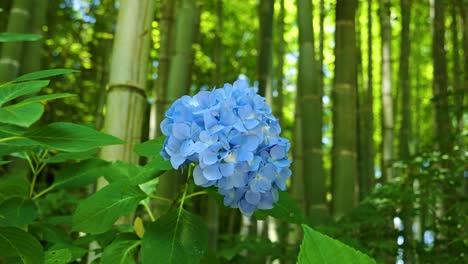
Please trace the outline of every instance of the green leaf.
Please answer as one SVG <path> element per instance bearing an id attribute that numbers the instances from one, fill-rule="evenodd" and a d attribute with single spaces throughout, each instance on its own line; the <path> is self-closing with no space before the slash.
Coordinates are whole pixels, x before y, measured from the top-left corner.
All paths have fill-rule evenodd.
<path id="1" fill-rule="evenodd" d="M 150 157 L 161 157 L 160 153 L 164 144 L 165 136 L 161 136 L 151 140 L 147 141 L 143 143 L 139 144 L 134 147 L 134 151 L 141 156 Z"/>
<path id="2" fill-rule="evenodd" d="M 70 123 L 54 123 L 26 132 L 23 136 L 47 146 L 63 151 L 72 152 L 80 152 L 85 151 L 99 147 L 109 145 L 121 144 L 125 142 L 113 136 L 99 132 L 89 127 Z"/>
<path id="3" fill-rule="evenodd" d="M 64 249 L 52 250 L 46 251 L 45 254 L 45 264 L 65 264 L 69 263 L 72 259 L 72 255 L 69 249 L 65 248 Z"/>
<path id="4" fill-rule="evenodd" d="M 3 165 L 10 163 L 12 161 L 6 161 L 0 160 L 0 166 Z"/>
<path id="5" fill-rule="evenodd" d="M 29 183 L 26 179 L 19 177 L 13 176 L 9 176 L 11 177 L 4 177 L 0 178 L 0 202 L 14 197 L 25 198 L 29 197 Z"/>
<path id="6" fill-rule="evenodd" d="M 39 264 L 43 263 L 44 255 L 42 247 L 40 243 L 30 234 L 18 228 L 14 227 L 0 227 L 0 257 L 7 257 L 16 256 L 20 257 L 22 263 L 27 264 Z"/>
<path id="7" fill-rule="evenodd" d="M 33 222 L 36 218 L 38 214 L 37 209 L 34 203 L 30 200 L 16 197 L 3 201 L 0 205 L 0 226 L 11 226 L 22 227 L 27 225 Z"/>
<path id="8" fill-rule="evenodd" d="M 57 94 L 52 94 L 37 96 L 29 98 L 26 99 L 18 103 L 17 105 L 21 105 L 33 103 L 37 103 L 38 102 L 43 103 L 47 101 L 64 98 L 76 96 L 75 94 L 65 93 L 55 93 Z"/>
<path id="9" fill-rule="evenodd" d="M 104 175 L 106 169 L 109 165 L 109 163 L 103 160 L 97 159 L 92 159 L 82 162 L 73 164 L 66 167 L 58 172 L 54 181 L 52 185 L 57 189 L 64 188 L 79 187 L 87 185 L 92 183 L 98 178 Z"/>
<path id="10" fill-rule="evenodd" d="M 49 163 L 60 163 L 71 160 L 83 160 L 88 159 L 95 156 L 97 153 L 97 149 L 91 149 L 91 150 L 80 152 L 76 152 L 66 153 L 68 152 L 63 153 L 63 152 L 56 155 L 48 158 L 44 160 L 44 162 Z"/>
<path id="11" fill-rule="evenodd" d="M 91 233 L 101 233 L 107 231 L 120 216 L 133 212 L 136 208 L 138 204 L 142 199 L 146 198 L 146 194 L 137 187 L 122 183 L 112 183 L 97 192 L 80 203 L 73 216 L 73 230 Z"/>
<path id="12" fill-rule="evenodd" d="M 287 222 L 291 223 L 295 223 L 299 224 L 305 222 L 303 213 L 297 205 L 293 198 L 288 194 L 290 193 L 283 191 L 279 191 L 279 200 L 274 204 L 272 209 L 268 210 L 260 210 L 256 211 L 254 215 L 258 219 L 265 219 L 268 215 Z"/>
<path id="13" fill-rule="evenodd" d="M 208 230 L 203 220 L 198 216 L 190 213 L 182 209 L 180 212 L 174 211 L 161 217 L 157 220 L 149 224 L 142 239 L 141 246 L 141 257 L 142 263 L 154 263 L 154 260 L 159 260 L 159 263 L 172 263 L 176 264 L 183 263 L 199 263 L 200 259 L 206 252 L 208 240 Z"/>
<path id="14" fill-rule="evenodd" d="M 297 263 L 302 264 L 309 264 L 318 263 L 323 264 L 348 263 L 352 264 L 354 263 L 359 264 L 376 263 L 372 258 L 346 245 L 339 241 L 329 237 L 314 230 L 306 225 L 302 225 L 304 232 L 304 239 L 301 245 Z"/>
<path id="15" fill-rule="evenodd" d="M 44 106 L 40 103 L 31 103 L 29 104 L 18 104 L 10 105 L 0 109 L 0 122 L 8 124 L 16 125 L 24 127 L 28 127 L 40 119 L 44 111 Z"/>
<path id="16" fill-rule="evenodd" d="M 30 73 L 21 76 L 16 79 L 15 78 L 15 82 L 26 81 L 40 79 L 49 77 L 54 76 L 66 74 L 75 72 L 79 72 L 80 71 L 69 69 L 50 69 L 46 70 L 43 70 Z"/>
<path id="17" fill-rule="evenodd" d="M 141 242 L 138 237 L 134 237 L 134 239 L 120 239 L 118 238 L 111 243 L 110 245 L 105 248 L 102 257 L 102 264 L 132 264 L 136 263 L 134 259 L 137 249 Z"/>
<path id="18" fill-rule="evenodd" d="M 156 158 L 150 162 L 143 167 L 133 164 L 118 161 L 112 164 L 112 168 L 108 168 L 113 172 L 106 173 L 105 178 L 110 182 L 126 182 L 131 185 L 137 185 L 145 183 L 154 179 L 161 175 L 163 171 L 167 170 L 168 168 L 167 162 L 161 159 Z"/>
<path id="19" fill-rule="evenodd" d="M 163 172 L 167 170 L 172 169 L 172 167 L 169 161 L 165 161 L 162 157 L 157 157 L 151 161 L 143 167 L 141 171 L 137 174 L 130 178 L 130 182 L 133 184 L 142 184 L 152 180 L 160 176 Z"/>
<path id="20" fill-rule="evenodd" d="M 0 87 L 0 106 L 7 102 L 24 95 L 32 94 L 37 93 L 44 87 L 46 87 L 50 82 L 46 80 L 42 80 L 40 81 L 35 81 L 19 83 L 14 83 L 5 85 Z"/>
<path id="21" fill-rule="evenodd" d="M 29 41 L 34 41 L 38 40 L 42 38 L 42 36 L 37 34 L 23 34 L 8 32 L 1 32 L 0 35 L 0 42 L 10 42 Z"/>

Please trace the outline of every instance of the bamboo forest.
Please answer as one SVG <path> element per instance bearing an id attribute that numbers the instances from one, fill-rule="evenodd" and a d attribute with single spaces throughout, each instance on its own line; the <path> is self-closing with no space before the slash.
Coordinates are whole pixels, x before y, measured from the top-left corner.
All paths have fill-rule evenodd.
<path id="1" fill-rule="evenodd" d="M 468 263 L 468 108 L 468 0 L 12 0 L 0 0 L 0 264 L 127 264 L 256 263 L 275 264 Z"/>

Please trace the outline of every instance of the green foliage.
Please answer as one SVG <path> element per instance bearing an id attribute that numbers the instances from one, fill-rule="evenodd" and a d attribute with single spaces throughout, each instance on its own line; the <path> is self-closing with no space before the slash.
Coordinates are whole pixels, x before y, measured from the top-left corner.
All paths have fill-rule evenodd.
<path id="1" fill-rule="evenodd" d="M 304 232 L 304 238 L 298 258 L 298 263 L 301 264 L 326 263 L 356 263 L 358 264 L 377 263 L 366 255 L 338 241 L 316 231 L 306 225 L 302 225 Z"/>
<path id="2" fill-rule="evenodd" d="M 163 216 L 148 226 L 142 241 L 142 250 L 141 255 L 143 263 L 153 263 L 156 259 L 163 263 L 198 263 L 200 259 L 205 253 L 208 241 L 208 229 L 203 221 L 200 217 L 183 210 L 175 211 Z"/>
<path id="3" fill-rule="evenodd" d="M 136 263 L 134 258 L 138 248 L 141 242 L 135 234 L 127 235 L 129 234 L 116 238 L 104 251 L 102 257 L 102 264 L 131 264 Z"/>
<path id="4" fill-rule="evenodd" d="M 0 226 L 14 226 L 20 228 L 27 225 L 31 223 L 37 218 L 38 212 L 35 204 L 31 200 L 15 197 L 4 201 L 0 203 Z"/>
<path id="5" fill-rule="evenodd" d="M 0 227 L 0 260 L 4 257 L 19 257 L 18 262 L 26 264 L 38 264 L 43 263 L 43 249 L 41 245 L 37 240 L 37 239 L 30 234 L 18 228 L 14 227 Z M 1 261 L 4 263 L 11 263 L 8 261 Z"/>
<path id="6" fill-rule="evenodd" d="M 81 152 L 107 145 L 121 144 L 125 142 L 115 137 L 99 132 L 89 127 L 70 123 L 59 122 L 61 123 L 54 123 L 31 130 L 22 135 L 22 137 L 28 138 L 45 146 L 53 148 L 58 150 L 70 152 Z"/>
<path id="7" fill-rule="evenodd" d="M 130 186 L 124 183 L 111 183 L 86 199 L 80 202 L 73 216 L 73 230 L 91 233 L 101 233 L 107 231 L 118 218 L 120 216 L 133 212 L 136 208 L 138 204 L 142 199 L 146 198 L 146 194 L 142 190 L 136 186 Z"/>
<path id="8" fill-rule="evenodd" d="M 72 255 L 69 249 L 63 248 L 65 249 L 54 250 L 50 250 L 45 252 L 45 264 L 65 264 L 69 263 L 72 259 Z"/>

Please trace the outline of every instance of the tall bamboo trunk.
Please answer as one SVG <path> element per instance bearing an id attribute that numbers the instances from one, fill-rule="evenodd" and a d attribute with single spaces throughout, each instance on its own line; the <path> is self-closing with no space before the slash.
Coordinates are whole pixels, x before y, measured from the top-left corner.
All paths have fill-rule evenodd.
<path id="1" fill-rule="evenodd" d="M 371 191 L 374 185 L 374 145 L 373 136 L 374 132 L 373 103 L 373 37 L 372 30 L 373 26 L 372 11 L 372 0 L 368 0 L 367 3 L 367 33 L 367 61 L 366 78 L 362 77 L 362 86 L 364 87 L 359 94 L 359 130 L 359 151 L 358 155 L 359 159 L 359 194 L 360 200 L 364 199 L 367 194 Z"/>
<path id="2" fill-rule="evenodd" d="M 447 88 L 447 65 L 445 45 L 445 5 L 444 1 L 434 1 L 433 33 L 432 49 L 433 61 L 433 102 L 435 110 L 435 118 L 436 138 L 440 150 L 445 153 L 450 150 L 451 144 L 450 145 L 451 129 L 448 107 Z"/>
<path id="3" fill-rule="evenodd" d="M 43 43 L 42 39 L 37 41 L 29 42 L 24 43 L 24 50 L 22 55 L 21 72 L 24 73 L 28 73 L 42 69 L 41 68 L 41 54 Z M 34 4 L 34 8 L 32 8 L 31 13 L 31 20 L 29 32 L 35 34 L 39 35 L 43 35 L 42 27 L 46 24 L 46 14 L 48 2 L 47 0 L 37 0 Z"/>
<path id="4" fill-rule="evenodd" d="M 457 106 L 457 124 L 460 129 L 464 127 L 464 115 L 466 113 L 467 97 L 465 94 L 468 90 L 468 0 L 458 0 L 458 6 L 462 19 L 462 39 L 464 68 L 463 75 L 463 84 L 460 88 L 460 93 L 457 93 L 457 99 L 458 97 Z"/>
<path id="5" fill-rule="evenodd" d="M 276 74 L 277 80 L 276 89 L 277 95 L 275 98 L 273 108 L 276 119 L 277 117 L 282 123 L 283 119 L 283 115 L 284 99 L 283 93 L 284 65 L 285 47 L 284 30 L 285 9 L 284 0 L 280 0 L 280 6 L 277 25 L 278 25 L 278 34 L 277 57 L 277 61 Z"/>
<path id="6" fill-rule="evenodd" d="M 155 103 L 152 110 L 153 114 L 152 122 L 154 122 L 155 129 L 152 136 L 156 137 L 161 135 L 161 133 L 159 125 L 164 118 L 165 111 L 169 105 L 166 101 L 167 93 L 167 86 L 169 75 L 169 71 L 171 54 L 174 38 L 174 20 L 175 0 L 161 0 L 161 19 L 159 24 L 160 34 L 160 39 L 158 56 L 158 76 L 155 82 L 154 97 L 155 95 Z"/>
<path id="7" fill-rule="evenodd" d="M 399 85 L 402 93 L 401 100 L 401 121 L 399 137 L 399 155 L 400 159 L 407 160 L 410 155 L 411 129 L 411 89 L 410 84 L 411 82 L 409 72 L 410 44 L 410 28 L 411 6 L 411 0 L 400 0 L 402 19 L 402 25 L 400 47 L 399 79 Z"/>
<path id="8" fill-rule="evenodd" d="M 137 1 L 123 0 L 120 3 L 120 7 L 117 24 L 117 29 L 114 40 L 111 62 L 107 101 L 106 106 L 106 114 L 104 124 L 104 131 L 125 140 L 128 144 L 105 147 L 101 150 L 100 157 L 109 161 L 121 160 L 133 163 L 138 163 L 138 157 L 133 150 L 134 146 L 140 142 L 142 125 L 146 106 L 146 98 L 145 91 L 147 76 L 147 67 L 149 55 L 149 39 L 151 32 L 151 24 L 153 17 L 154 1 L 148 0 Z M 106 184 L 105 180 L 99 179 L 97 189 L 101 188 Z"/>
<path id="9" fill-rule="evenodd" d="M 392 168 L 393 154 L 394 122 L 392 90 L 392 67 L 391 48 L 392 44 L 391 27 L 390 20 L 391 12 L 390 8 L 391 4 L 390 0 L 380 0 L 380 17 L 382 52 L 382 65 L 381 88 L 381 94 L 382 106 L 381 115 L 382 137 L 382 141 L 381 145 L 382 151 L 382 161 L 381 166 L 382 178 L 384 182 L 391 179 L 393 172 Z"/>
<path id="10" fill-rule="evenodd" d="M 399 159 L 401 160 L 408 161 L 410 157 L 410 144 L 412 136 L 411 129 L 412 125 L 411 102 L 411 83 L 409 70 L 410 58 L 410 28 L 411 10 L 412 0 L 400 0 L 401 20 L 401 33 L 400 46 L 399 69 L 399 88 L 401 91 L 401 121 L 399 133 Z M 413 218 L 410 213 L 413 212 L 413 202 L 410 200 L 404 201 L 401 216 L 402 216 L 404 228 L 403 233 L 405 239 L 404 248 L 404 256 L 405 262 L 414 263 L 416 252 L 413 252 L 414 247 L 413 232 L 412 234 Z M 404 181 L 407 190 L 411 190 L 413 187 L 413 183 L 408 176 Z"/>
<path id="11" fill-rule="evenodd" d="M 194 40 L 196 20 L 197 20 L 197 7 L 196 0 L 180 0 L 177 4 L 174 38 L 174 52 L 170 60 L 168 80 L 167 81 L 166 105 L 170 105 L 176 100 L 187 92 L 188 88 L 186 84 L 190 82 L 190 69 L 192 49 L 192 44 Z M 181 185 L 182 179 L 180 173 L 173 171 L 163 174 L 160 178 L 158 188 L 156 192 L 160 196 L 172 198 L 176 195 Z M 156 214 L 162 213 L 166 204 L 162 203 L 157 207 L 158 211 Z"/>
<path id="12" fill-rule="evenodd" d="M 302 130 L 304 148 L 303 152 L 304 160 L 304 172 L 308 172 L 304 176 L 306 211 L 307 215 L 312 219 L 322 219 L 327 215 L 325 182 L 323 170 L 322 149 L 322 144 L 321 140 L 322 134 L 322 92 L 319 85 L 319 76 L 315 59 L 314 40 L 314 35 L 312 21 L 312 5 L 311 0 L 298 0 L 297 5 L 299 32 L 299 53 L 298 88 L 301 92 Z"/>
<path id="13" fill-rule="evenodd" d="M 357 2 L 354 0 L 338 0 L 336 7 L 336 25 L 335 40 L 336 44 L 335 49 L 335 75 L 334 86 L 332 91 L 333 109 L 333 138 L 332 161 L 332 210 L 335 218 L 339 218 L 346 214 L 351 209 L 356 206 L 358 199 L 356 147 L 356 95 L 355 89 L 356 75 L 355 17 Z"/>
<path id="14" fill-rule="evenodd" d="M 0 55 L 0 83 L 6 82 L 12 80 L 19 74 L 21 57 L 24 45 L 23 42 L 11 42 L 7 43 L 3 43 Z M 20 33 L 24 33 L 28 32 L 31 17 L 30 8 L 31 1 L 27 0 L 15 0 L 10 11 L 9 15 L 7 28 L 7 32 Z"/>
<path id="15" fill-rule="evenodd" d="M 260 0 L 259 11 L 260 26 L 259 37 L 259 55 L 257 63 L 257 68 L 259 84 L 259 94 L 266 97 L 271 100 L 272 68 L 273 32 L 273 22 L 274 4 L 274 0 Z"/>

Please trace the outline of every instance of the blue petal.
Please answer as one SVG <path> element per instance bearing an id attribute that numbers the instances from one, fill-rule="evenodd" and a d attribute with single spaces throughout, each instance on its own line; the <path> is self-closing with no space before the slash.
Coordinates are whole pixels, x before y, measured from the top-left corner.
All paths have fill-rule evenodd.
<path id="1" fill-rule="evenodd" d="M 261 197 L 260 193 L 256 192 L 255 192 L 248 190 L 245 195 L 245 199 L 251 204 L 253 205 L 257 205 L 259 202 Z"/>
<path id="2" fill-rule="evenodd" d="M 175 138 L 180 140 L 184 140 L 188 138 L 190 138 L 190 127 L 187 125 L 183 123 L 178 123 L 174 124 L 172 129 L 172 133 Z"/>
<path id="3" fill-rule="evenodd" d="M 223 177 L 219 169 L 218 165 L 211 165 L 203 169 L 203 176 L 208 180 L 217 180 Z"/>

